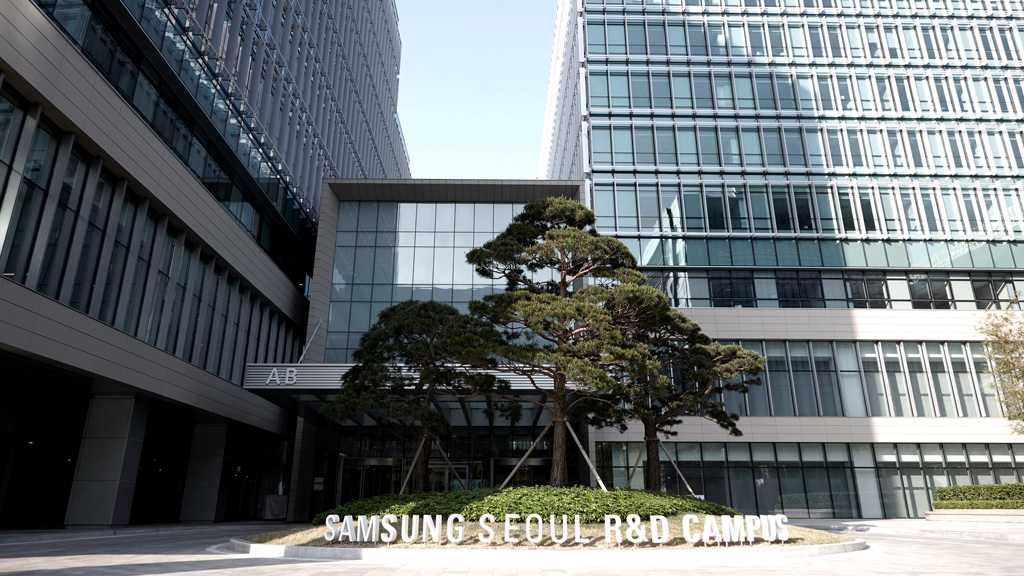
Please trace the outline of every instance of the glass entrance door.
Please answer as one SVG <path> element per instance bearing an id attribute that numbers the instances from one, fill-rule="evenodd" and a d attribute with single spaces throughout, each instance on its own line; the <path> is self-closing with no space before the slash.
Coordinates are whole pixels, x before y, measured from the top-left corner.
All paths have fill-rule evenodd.
<path id="1" fill-rule="evenodd" d="M 469 475 L 468 465 L 453 465 L 458 474 L 458 478 L 447 465 L 430 465 L 428 478 L 427 489 L 432 492 L 455 491 L 464 489 L 461 482 L 460 484 L 459 477 L 466 485 L 472 489 L 473 485 Z"/>
<path id="2" fill-rule="evenodd" d="M 382 494 L 397 494 L 401 487 L 402 480 L 400 467 L 388 464 L 366 464 L 346 462 L 343 469 L 339 502 L 343 503 L 354 500 L 363 499 Z"/>

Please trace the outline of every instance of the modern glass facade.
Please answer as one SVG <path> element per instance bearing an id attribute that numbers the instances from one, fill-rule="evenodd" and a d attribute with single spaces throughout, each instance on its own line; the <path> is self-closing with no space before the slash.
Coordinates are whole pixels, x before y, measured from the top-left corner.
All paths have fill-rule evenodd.
<path id="1" fill-rule="evenodd" d="M 1024 211 L 1022 207 L 1024 72 L 1021 2 L 865 0 L 563 0 L 559 5 L 542 166 L 545 176 L 586 178 L 599 231 L 619 237 L 632 249 L 653 285 L 663 288 L 677 308 L 730 308 L 715 335 L 756 349 L 768 358 L 764 384 L 746 397 L 725 397 L 729 409 L 745 417 L 772 417 L 773 426 L 785 427 L 792 417 L 951 418 L 950 429 L 971 430 L 965 418 L 1002 416 L 999 401 L 989 382 L 967 311 L 1007 308 L 1024 278 Z M 921 516 L 928 505 L 916 490 L 944 484 L 925 483 L 920 471 L 907 475 L 878 461 L 874 496 L 860 494 L 849 503 L 830 503 L 826 515 Z M 704 458 L 704 481 L 721 478 L 722 484 L 705 490 L 748 510 L 767 510 L 786 499 L 853 492 L 850 481 L 821 484 L 781 483 L 781 494 L 760 500 L 764 474 L 712 472 Z M 865 316 L 882 322 L 887 309 L 905 322 L 914 320 L 899 310 L 944 315 L 965 326 L 964 335 L 920 333 L 896 342 Z M 745 323 L 760 331 L 760 309 L 801 308 L 804 333 L 791 328 L 787 340 L 747 340 Z M 813 327 L 843 319 L 852 327 L 849 339 L 821 338 Z M 849 463 L 861 448 L 877 455 L 881 446 L 842 442 L 833 447 Z M 951 480 L 958 464 L 930 459 Z M 1017 476 L 992 473 L 975 481 L 1002 482 Z M 747 445 L 726 442 L 721 450 L 748 451 Z M 926 450 L 922 439 L 897 444 Z M 598 450 L 618 450 L 636 437 Z M 876 468 L 873 459 L 854 467 Z"/>
<path id="2" fill-rule="evenodd" d="M 262 517 L 267 496 L 288 500 L 290 519 L 306 520 L 313 487 L 292 474 L 293 445 L 312 455 L 316 426 L 296 416 L 294 404 L 281 405 L 242 388 L 247 363 L 295 363 L 303 349 L 323 177 L 409 177 L 408 160 L 396 111 L 400 50 L 396 3 L 336 0 L 0 0 L 0 292 L 0 359 L 15 396 L 0 413 L 0 525 L 7 527 L 109 526 L 140 522 L 214 521 Z"/>
<path id="3" fill-rule="evenodd" d="M 297 358 L 302 338 L 299 327 L 278 310 L 199 241 L 171 222 L 171 216 L 149 201 L 145 194 L 105 167 L 102 160 L 75 143 L 73 135 L 59 130 L 38 105 L 30 105 L 13 88 L 1 87 L 0 94 L 0 268 L 5 279 L 15 281 L 236 384 L 240 384 L 246 361 L 288 362 Z"/>
<path id="4" fill-rule="evenodd" d="M 767 363 L 761 386 L 753 387 L 748 394 L 724 392 L 726 410 L 743 416 L 912 417 L 1001 417 L 1003 412 L 987 371 L 980 343 L 915 342 L 741 341 L 737 343 L 766 357 Z"/>
<path id="5" fill-rule="evenodd" d="M 1024 482 L 1024 444 L 898 443 L 851 443 L 789 442 L 785 443 L 707 442 L 666 442 L 665 447 L 694 491 L 709 500 L 727 505 L 746 513 L 766 514 L 783 513 L 792 518 L 893 518 L 920 517 L 930 510 L 931 494 L 935 488 L 956 485 Z M 642 442 L 597 442 L 596 447 L 599 471 L 608 486 L 642 488 L 646 454 Z M 688 493 L 673 466 L 665 470 L 669 490 Z"/>
<path id="6" fill-rule="evenodd" d="M 298 256 L 311 243 L 316 227 L 322 177 L 409 177 L 408 160 L 396 114 L 398 55 L 397 17 L 393 6 L 375 5 L 354 10 L 325 1 L 303 6 L 294 2 L 202 2 L 189 6 L 154 0 L 132 0 L 121 5 L 82 0 L 37 0 L 37 4 L 120 93 L 170 149 L 228 210 L 243 229 L 300 282 L 308 272 L 309 261 Z M 342 43 L 342 36 L 359 38 L 361 34 L 375 36 L 379 41 L 368 45 Z"/>
<path id="7" fill-rule="evenodd" d="M 359 339 L 370 327 L 383 309 L 407 300 L 432 300 L 452 305 L 467 313 L 469 303 L 504 287 L 504 281 L 481 278 L 466 261 L 467 252 L 489 240 L 505 229 L 522 207 L 522 203 L 341 202 L 335 248 L 325 361 L 331 363 L 351 363 L 352 353 L 359 345 Z"/>

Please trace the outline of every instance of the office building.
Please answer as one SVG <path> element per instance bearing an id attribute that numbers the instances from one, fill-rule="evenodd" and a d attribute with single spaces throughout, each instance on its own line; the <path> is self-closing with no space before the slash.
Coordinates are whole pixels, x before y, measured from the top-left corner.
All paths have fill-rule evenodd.
<path id="1" fill-rule="evenodd" d="M 278 405 L 240 387 L 247 362 L 295 362 L 303 349 L 322 178 L 409 177 L 408 162 L 396 113 L 400 51 L 397 14 L 393 2 L 229 0 L 0 0 L 0 359 L 5 395 L 0 405 L 0 526 L 104 526 L 143 522 L 209 521 L 279 515 L 289 497 L 298 408 Z"/>
<path id="2" fill-rule="evenodd" d="M 282 405 L 303 405 L 296 436 L 294 486 L 310 495 L 296 500 L 296 508 L 289 513 L 312 515 L 335 503 L 400 491 L 418 448 L 418 438 L 400 426 L 383 425 L 362 414 L 327 426 L 306 428 L 305 423 L 319 421 L 317 410 L 336 396 L 342 375 L 352 366 L 354 352 L 382 309 L 407 300 L 435 300 L 468 313 L 468 303 L 504 289 L 504 281 L 481 278 L 465 260 L 466 253 L 502 232 L 526 202 L 552 196 L 579 198 L 582 181 L 518 180 L 415 180 L 343 179 L 323 181 L 320 230 L 324 232 L 318 236 L 307 332 L 312 335 L 302 363 L 249 364 L 243 387 Z M 494 409 L 497 400 L 482 397 L 464 398 L 439 396 L 434 403 L 446 424 L 437 428 L 440 449 L 429 447 L 429 490 L 441 491 L 501 485 L 533 442 L 550 422 L 550 412 L 524 402 L 521 416 L 513 422 Z M 542 440 L 513 480 L 518 484 L 547 484 L 550 471 L 550 434 Z M 543 400 L 524 380 L 509 380 L 518 393 Z M 588 483 L 586 464 L 571 466 L 575 483 Z M 585 425 L 579 425 L 579 434 L 586 439 Z"/>
<path id="3" fill-rule="evenodd" d="M 596 211 L 598 230 L 629 244 L 651 281 L 712 336 L 756 350 L 768 358 L 762 385 L 745 396 L 726 395 L 727 408 L 741 415 L 742 438 L 731 438 L 710 423 L 689 417 L 666 443 L 688 481 L 707 498 L 749 512 L 784 512 L 792 517 L 923 517 L 934 488 L 952 484 L 1020 482 L 1024 473 L 1024 440 L 1011 434 L 986 371 L 976 325 L 985 312 L 1008 307 L 1014 290 L 1024 290 L 1024 214 L 1022 208 L 1024 85 L 1023 4 L 1013 1 L 911 0 L 561 0 L 558 7 L 541 171 L 546 177 L 585 180 L 584 201 Z M 643 445 L 639 428 L 626 432 L 590 431 L 599 467 L 614 486 L 624 486 Z M 671 488 L 680 489 L 673 467 L 665 465 Z M 632 485 L 642 485 L 642 467 Z"/>

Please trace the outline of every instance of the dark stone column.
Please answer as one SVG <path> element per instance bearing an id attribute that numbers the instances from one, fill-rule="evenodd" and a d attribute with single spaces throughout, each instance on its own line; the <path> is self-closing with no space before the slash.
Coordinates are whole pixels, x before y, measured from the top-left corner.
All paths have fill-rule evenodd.
<path id="1" fill-rule="evenodd" d="M 95 392 L 90 402 L 78 460 L 65 519 L 66 526 L 120 526 L 128 524 L 130 516 L 148 414 L 148 400 L 132 392 Z"/>
<path id="2" fill-rule="evenodd" d="M 194 429 L 182 505 L 181 522 L 214 522 L 223 520 L 225 499 L 222 490 L 222 477 L 228 430 L 227 424 L 196 424 Z"/>

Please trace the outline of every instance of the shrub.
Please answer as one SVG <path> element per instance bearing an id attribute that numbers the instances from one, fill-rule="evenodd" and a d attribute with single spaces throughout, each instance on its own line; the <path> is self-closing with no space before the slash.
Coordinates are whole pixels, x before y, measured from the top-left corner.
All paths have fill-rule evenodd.
<path id="1" fill-rule="evenodd" d="M 985 485 L 956 486 L 936 488 L 936 497 L 937 501 L 975 501 L 979 500 L 990 501 L 1015 500 L 1024 500 L 1024 483 L 1017 483 L 1013 484 Z"/>
<path id="2" fill-rule="evenodd" d="M 519 514 L 521 518 L 533 513 L 546 517 L 553 515 L 559 517 L 580 515 L 582 523 L 604 522 L 604 515 L 617 515 L 624 517 L 630 514 L 637 514 L 642 517 L 654 515 L 673 515 L 692 513 L 720 515 L 725 514 L 739 514 L 735 510 L 713 503 L 691 498 L 662 493 L 622 489 L 605 492 L 596 488 L 577 486 L 566 488 L 540 487 L 514 487 L 491 495 L 467 506 L 462 512 L 468 520 L 475 520 L 485 513 L 492 513 L 497 520 L 503 520 L 506 514 Z"/>
<path id="3" fill-rule="evenodd" d="M 433 515 L 440 514 L 445 517 L 458 512 L 467 503 L 484 497 L 497 491 L 497 488 L 483 488 L 469 491 L 427 493 L 411 495 L 384 494 L 366 499 L 349 502 L 315 516 L 312 523 L 316 525 L 324 524 L 328 514 L 336 514 L 343 517 L 347 515 L 355 517 L 361 515 L 367 516 L 393 514 L 397 516 L 408 515 Z"/>
<path id="4" fill-rule="evenodd" d="M 692 498 L 660 493 L 631 490 L 614 490 L 607 493 L 595 488 L 578 486 L 569 488 L 535 487 L 514 487 L 500 491 L 494 488 L 413 495 L 384 495 L 345 504 L 317 515 L 313 520 L 314 525 L 323 524 L 328 514 L 343 516 L 374 515 L 440 515 L 444 517 L 457 513 L 472 521 L 487 513 L 493 514 L 497 520 L 502 521 L 506 514 L 519 514 L 521 518 L 535 513 L 545 517 L 566 515 L 571 518 L 579 514 L 582 523 L 603 522 L 605 515 L 618 515 L 622 517 L 633 513 L 645 517 L 652 515 L 675 515 L 687 513 L 722 515 L 735 515 L 737 511 L 717 504 Z"/>
<path id="5" fill-rule="evenodd" d="M 975 509 L 979 510 L 990 509 L 1020 509 L 1024 510 L 1024 500 L 974 500 L 968 501 L 948 500 L 931 502 L 934 510 L 947 509 Z"/>

